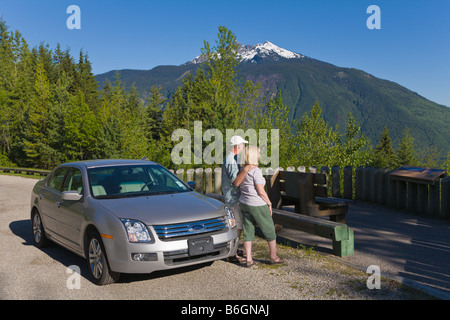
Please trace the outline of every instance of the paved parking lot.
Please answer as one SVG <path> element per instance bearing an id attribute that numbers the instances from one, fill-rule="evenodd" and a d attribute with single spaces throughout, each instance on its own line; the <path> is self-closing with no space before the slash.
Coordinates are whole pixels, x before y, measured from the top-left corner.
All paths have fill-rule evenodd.
<path id="1" fill-rule="evenodd" d="M 256 267 L 249 269 L 222 261 L 217 261 L 211 264 L 165 272 L 159 272 L 147 275 L 123 275 L 118 283 L 101 287 L 94 285 L 87 277 L 87 266 L 84 259 L 56 245 L 41 250 L 32 245 L 31 224 L 29 219 L 30 203 L 30 191 L 37 180 L 5 175 L 0 175 L 0 264 L 0 300 L 21 299 L 81 299 L 85 300 L 114 299 L 125 300 L 129 299 L 216 300 L 285 300 L 308 299 L 406 299 L 411 296 L 393 283 L 383 283 L 383 290 L 367 290 L 366 285 L 367 274 L 354 270 L 329 259 L 296 249 L 285 249 L 281 252 L 287 260 L 287 265 L 275 268 L 268 266 L 264 257 L 255 260 L 259 263 Z M 268 251 L 262 241 L 262 251 Z"/>

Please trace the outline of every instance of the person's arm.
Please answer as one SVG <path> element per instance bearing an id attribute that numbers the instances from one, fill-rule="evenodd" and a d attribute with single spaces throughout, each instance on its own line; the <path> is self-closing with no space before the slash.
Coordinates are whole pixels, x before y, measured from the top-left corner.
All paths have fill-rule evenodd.
<path id="1" fill-rule="evenodd" d="M 239 187 L 241 183 L 242 183 L 245 178 L 246 175 L 249 170 L 251 170 L 257 166 L 255 165 L 246 165 L 236 177 L 234 181 L 233 180 L 233 185 L 237 187 Z"/>
<path id="2" fill-rule="evenodd" d="M 272 216 L 272 204 L 264 188 L 264 184 L 255 184 L 255 188 L 258 194 L 262 199 L 262 200 L 266 202 L 269 207 L 270 213 Z"/>

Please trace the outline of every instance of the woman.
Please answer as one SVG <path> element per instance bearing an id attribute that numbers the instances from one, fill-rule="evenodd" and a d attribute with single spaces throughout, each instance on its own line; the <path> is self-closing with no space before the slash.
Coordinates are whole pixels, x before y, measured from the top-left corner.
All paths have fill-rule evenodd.
<path id="1" fill-rule="evenodd" d="M 272 205 L 264 189 L 265 181 L 260 168 L 257 167 L 248 171 L 246 176 L 240 186 L 241 194 L 239 200 L 242 214 L 244 219 L 243 224 L 243 233 L 244 247 L 246 254 L 246 263 L 247 267 L 252 267 L 255 263 L 252 258 L 252 243 L 255 238 L 255 226 L 257 225 L 262 232 L 265 239 L 268 243 L 270 254 L 270 264 L 280 264 L 286 262 L 276 255 L 276 238 L 275 227 L 272 218 Z M 258 165 L 260 155 L 259 148 L 255 146 L 247 146 L 244 151 L 245 165 Z"/>

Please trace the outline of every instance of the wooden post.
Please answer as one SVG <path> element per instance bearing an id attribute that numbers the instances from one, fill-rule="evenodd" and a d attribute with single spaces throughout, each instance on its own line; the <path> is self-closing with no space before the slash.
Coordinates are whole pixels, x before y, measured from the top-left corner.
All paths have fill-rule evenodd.
<path id="1" fill-rule="evenodd" d="M 370 170 L 371 172 L 371 167 L 364 167 L 363 172 L 364 177 L 363 179 L 363 183 L 364 181 L 362 188 L 363 188 L 362 195 L 362 200 L 367 201 L 370 199 L 370 193 L 371 179 Z"/>
<path id="2" fill-rule="evenodd" d="M 386 176 L 387 168 L 382 168 L 378 170 L 377 178 L 378 182 L 377 197 L 377 203 L 382 204 L 386 204 L 387 202 L 387 187 Z"/>
<path id="3" fill-rule="evenodd" d="M 338 166 L 333 166 L 331 170 L 332 172 L 332 197 L 341 198 L 340 181 L 340 167 Z"/>
<path id="4" fill-rule="evenodd" d="M 218 194 L 222 194 L 222 168 L 218 167 L 214 169 L 214 193 Z"/>
<path id="5" fill-rule="evenodd" d="M 204 185 L 203 180 L 204 172 L 203 168 L 197 168 L 195 171 L 195 175 L 196 191 L 200 193 L 203 193 L 204 189 Z"/>
<path id="6" fill-rule="evenodd" d="M 362 197 L 363 192 L 364 178 L 364 168 L 362 167 L 358 167 L 357 169 L 356 167 L 355 173 L 356 177 L 355 178 L 355 199 L 358 200 L 362 200 L 363 196 Z"/>
<path id="7" fill-rule="evenodd" d="M 426 184 L 418 184 L 417 189 L 417 212 L 420 214 L 425 214 L 427 213 L 428 199 L 428 185 Z"/>
<path id="8" fill-rule="evenodd" d="M 344 198 L 347 199 L 352 199 L 353 197 L 353 184 L 352 171 L 352 167 L 350 166 L 345 166 L 344 169 Z"/>
<path id="9" fill-rule="evenodd" d="M 186 172 L 186 181 L 194 181 L 194 174 L 195 170 L 193 169 L 188 169 Z"/>
<path id="10" fill-rule="evenodd" d="M 418 184 L 413 182 L 408 182 L 407 191 L 407 210 L 417 212 L 417 202 L 418 188 Z"/>
<path id="11" fill-rule="evenodd" d="M 183 181 L 187 181 L 185 180 L 184 179 L 184 169 L 180 168 L 181 169 L 177 169 L 176 172 L 176 176 Z"/>
<path id="12" fill-rule="evenodd" d="M 378 189 L 377 185 L 378 183 L 377 174 L 378 176 L 378 168 L 372 167 L 369 172 L 370 176 L 369 196 L 369 200 L 372 202 L 376 202 L 377 199 L 376 194 L 376 193 Z"/>
<path id="13" fill-rule="evenodd" d="M 265 175 L 266 182 L 266 186 L 267 194 L 272 204 L 273 209 L 274 208 L 278 208 L 281 204 L 280 185 L 280 181 L 279 170 L 274 171 L 273 173 L 273 168 L 272 170 L 268 170 L 266 171 L 267 175 Z"/>
<path id="14" fill-rule="evenodd" d="M 447 177 L 441 180 L 441 216 L 444 218 L 450 218 L 450 176 Z"/>
<path id="15" fill-rule="evenodd" d="M 205 192 L 206 194 L 214 192 L 213 191 L 213 179 L 212 170 L 211 168 L 207 168 L 206 170 L 205 168 Z"/>
<path id="16" fill-rule="evenodd" d="M 378 168 L 375 173 L 375 181 L 376 179 L 375 186 L 376 188 L 374 197 L 374 201 L 377 203 L 381 204 L 382 202 L 383 180 L 382 173 L 382 169 L 380 168 Z"/>
<path id="17" fill-rule="evenodd" d="M 428 212 L 427 212 L 429 215 L 438 216 L 440 215 L 440 200 L 440 180 L 437 180 L 434 185 L 429 185 L 428 207 Z"/>
<path id="18" fill-rule="evenodd" d="M 329 174 L 329 168 L 326 166 L 322 166 L 320 169 L 320 173 L 323 174 L 325 174 L 325 183 L 328 187 L 327 192 L 327 198 L 329 193 L 330 195 L 330 191 Z"/>
<path id="19" fill-rule="evenodd" d="M 400 209 L 404 209 L 406 208 L 407 196 L 407 184 L 406 182 L 401 180 L 397 180 L 396 182 L 397 186 L 396 190 L 397 194 L 397 200 L 396 207 Z"/>
<path id="20" fill-rule="evenodd" d="M 397 183 L 398 181 L 394 179 L 390 176 L 390 173 L 393 171 L 390 171 L 386 174 L 388 174 L 388 179 L 387 177 L 388 183 L 388 206 L 392 207 L 396 207 L 397 205 Z"/>

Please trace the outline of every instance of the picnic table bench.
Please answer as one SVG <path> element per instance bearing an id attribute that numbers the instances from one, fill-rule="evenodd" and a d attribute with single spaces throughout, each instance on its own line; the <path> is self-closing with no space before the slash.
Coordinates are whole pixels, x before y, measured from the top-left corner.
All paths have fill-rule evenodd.
<path id="1" fill-rule="evenodd" d="M 345 216 L 348 211 L 348 206 L 353 201 L 345 199 L 332 197 L 328 197 L 327 175 L 322 173 L 311 173 L 283 171 L 278 171 L 273 175 L 267 177 L 267 184 L 268 195 L 275 209 L 281 209 L 287 205 L 295 205 L 295 212 L 309 216 L 320 217 L 329 216 L 331 221 L 345 223 L 346 221 Z"/>
<path id="2" fill-rule="evenodd" d="M 304 232 L 326 238 L 331 239 L 332 241 L 333 254 L 341 257 L 353 255 L 354 251 L 354 232 L 346 224 L 311 216 L 301 215 L 283 210 L 277 209 L 272 209 L 272 217 L 275 224 L 278 224 L 288 228 Z"/>

